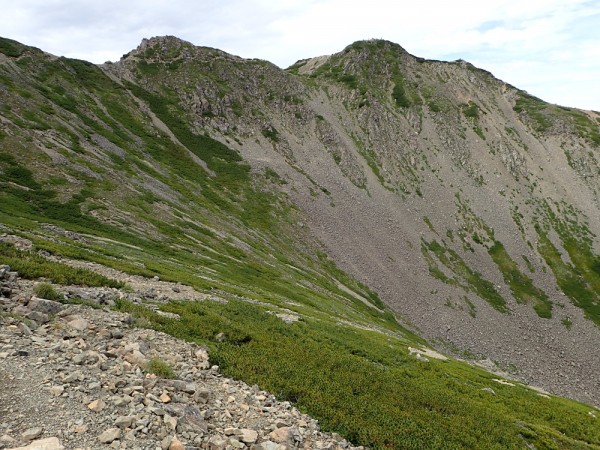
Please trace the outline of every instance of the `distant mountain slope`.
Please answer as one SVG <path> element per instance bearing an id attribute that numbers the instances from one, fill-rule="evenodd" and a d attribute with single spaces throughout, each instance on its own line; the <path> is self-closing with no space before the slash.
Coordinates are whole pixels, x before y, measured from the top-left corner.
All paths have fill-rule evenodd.
<path id="1" fill-rule="evenodd" d="M 448 340 L 460 349 L 521 367 L 526 378 L 587 398 L 597 398 L 598 376 L 593 368 L 600 351 L 593 343 L 598 335 L 600 274 L 596 258 L 599 227 L 598 176 L 599 114 L 550 105 L 494 78 L 491 74 L 462 61 L 448 63 L 415 58 L 397 45 L 384 41 L 357 42 L 338 54 L 298 62 L 285 72 L 264 61 L 239 59 L 216 50 L 198 48 L 174 38 L 155 38 L 104 69 L 122 80 L 131 80 L 156 95 L 170 95 L 199 130 L 207 129 L 228 140 L 255 169 L 270 168 L 290 182 L 281 187 L 305 213 L 311 230 L 324 243 L 337 263 L 380 293 L 382 298 L 432 339 Z"/>
<path id="2" fill-rule="evenodd" d="M 386 335 L 400 356 L 408 353 L 408 346 L 424 345 L 417 333 L 436 346 L 467 358 L 487 359 L 522 380 L 575 399 L 600 404 L 599 346 L 600 330 L 599 188 L 600 113 L 549 105 L 463 61 L 449 63 L 416 58 L 395 44 L 380 40 L 354 43 L 338 54 L 300 61 L 284 71 L 263 60 L 247 60 L 170 37 L 148 38 L 118 62 L 98 66 L 82 61 L 60 58 L 9 40 L 0 40 L 0 220 L 7 231 L 32 239 L 35 249 L 71 258 L 92 260 L 134 274 L 185 283 L 203 291 L 216 291 L 305 316 L 318 342 L 339 326 L 343 331 L 331 339 L 331 345 L 388 367 L 400 363 L 380 347 Z M 350 330 L 374 330 L 378 337 L 343 345 Z M 249 313 L 246 306 L 227 312 L 228 317 Z M 242 329 L 234 345 L 248 343 Z M 255 325 L 239 320 L 251 335 Z M 292 400 L 302 395 L 282 388 Z M 369 355 L 369 344 L 383 354 Z"/>

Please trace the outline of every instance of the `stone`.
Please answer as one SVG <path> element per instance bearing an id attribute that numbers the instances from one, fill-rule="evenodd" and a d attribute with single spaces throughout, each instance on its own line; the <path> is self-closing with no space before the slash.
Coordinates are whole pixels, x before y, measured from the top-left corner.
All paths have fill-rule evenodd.
<path id="1" fill-rule="evenodd" d="M 171 401 L 171 400 L 170 396 L 166 393 L 163 392 L 160 396 L 159 398 L 162 403 L 170 403 Z"/>
<path id="2" fill-rule="evenodd" d="M 124 337 L 124 333 L 123 330 L 117 329 L 119 330 L 112 330 L 111 333 L 113 339 L 117 339 L 118 340 L 123 338 Z"/>
<path id="3" fill-rule="evenodd" d="M 131 416 L 119 416 L 115 421 L 114 425 L 122 429 L 131 427 L 132 423 L 134 422 L 135 418 Z"/>
<path id="4" fill-rule="evenodd" d="M 250 429 L 242 429 L 240 434 L 239 435 L 239 439 L 243 442 L 247 444 L 251 444 L 257 441 L 258 435 L 257 431 Z"/>
<path id="5" fill-rule="evenodd" d="M 66 376 L 63 380 L 66 383 L 72 383 L 78 381 L 82 381 L 84 378 L 83 373 L 80 371 L 76 371 Z"/>
<path id="6" fill-rule="evenodd" d="M 99 412 L 103 410 L 106 406 L 106 404 L 102 399 L 98 399 L 93 401 L 87 405 L 90 410 L 94 412 Z"/>
<path id="7" fill-rule="evenodd" d="M 168 384 L 178 391 L 183 392 L 189 394 L 193 394 L 196 392 L 196 388 L 197 388 L 196 384 L 192 382 L 188 382 L 180 380 L 170 380 L 169 379 Z"/>
<path id="8" fill-rule="evenodd" d="M 290 440 L 291 435 L 289 427 L 280 427 L 273 431 L 269 434 L 270 439 L 277 443 L 284 443 Z"/>
<path id="9" fill-rule="evenodd" d="M 12 445 L 16 443 L 18 441 L 6 433 L 5 435 L 0 436 L 0 448 L 2 448 L 8 445 Z M 0 267 L 1 269 L 1 265 Z"/>
<path id="10" fill-rule="evenodd" d="M 64 450 L 65 448 L 60 442 L 57 437 L 51 437 L 47 438 L 38 440 L 32 442 L 28 445 L 24 447 L 13 448 L 7 450 Z"/>
<path id="11" fill-rule="evenodd" d="M 143 353 L 136 349 L 135 349 L 130 352 L 124 356 L 124 358 L 127 362 L 140 366 L 144 366 L 147 362 L 148 361 L 146 357 L 145 357 Z"/>
<path id="12" fill-rule="evenodd" d="M 48 315 L 38 311 L 32 311 L 26 315 L 27 318 L 39 324 L 44 324 L 48 322 L 49 321 L 49 317 Z"/>
<path id="13" fill-rule="evenodd" d="M 120 438 L 121 434 L 121 430 L 118 428 L 110 428 L 105 431 L 98 436 L 98 440 L 102 443 L 105 444 L 109 444 L 116 440 Z"/>
<path id="14" fill-rule="evenodd" d="M 287 450 L 287 447 L 271 441 L 269 440 L 270 441 L 266 441 L 259 444 L 252 445 L 251 448 L 253 450 Z"/>
<path id="15" fill-rule="evenodd" d="M 168 450 L 185 450 L 185 447 L 181 441 L 176 437 L 174 437 L 171 442 L 168 448 Z"/>
<path id="16" fill-rule="evenodd" d="M 36 311 L 48 315 L 55 315 L 61 311 L 65 309 L 65 305 L 55 301 L 44 299 L 39 298 L 34 296 L 29 301 L 27 305 L 30 312 L 31 311 Z"/>
<path id="17" fill-rule="evenodd" d="M 247 448 L 245 444 L 241 442 L 234 438 L 230 438 L 228 442 L 227 449 L 231 448 L 232 450 L 237 449 L 242 449 Z"/>
<path id="18" fill-rule="evenodd" d="M 72 320 L 71 320 L 67 322 L 69 326 L 79 331 L 85 331 L 89 326 L 89 322 L 85 319 L 79 316 L 73 316 Z"/>
<path id="19" fill-rule="evenodd" d="M 130 430 L 125 433 L 124 439 L 130 441 L 135 441 L 136 439 L 136 437 L 135 430 Z"/>
<path id="20" fill-rule="evenodd" d="M 196 358 L 201 362 L 207 361 L 209 360 L 209 356 L 207 350 L 202 348 L 202 349 L 197 350 L 195 353 Z"/>
<path id="21" fill-rule="evenodd" d="M 0 279 L 3 279 L 8 277 L 8 274 L 11 270 L 9 265 L 0 265 Z"/>
<path id="22" fill-rule="evenodd" d="M 164 414 L 163 420 L 168 430 L 175 431 L 177 427 L 177 418 L 172 416 L 168 414 Z"/>
<path id="23" fill-rule="evenodd" d="M 50 386 L 52 387 L 48 388 L 49 392 L 54 395 L 57 396 L 61 395 L 64 391 L 65 390 L 63 386 Z"/>
<path id="24" fill-rule="evenodd" d="M 194 400 L 200 404 L 204 404 L 208 402 L 210 397 L 210 391 L 206 388 L 202 387 L 197 389 L 194 395 Z"/>
<path id="25" fill-rule="evenodd" d="M 18 328 L 21 333 L 26 336 L 30 336 L 32 333 L 31 329 L 25 324 L 26 323 L 21 322 L 18 324 Z"/>
<path id="26" fill-rule="evenodd" d="M 28 429 L 24 432 L 23 432 L 21 436 L 23 440 L 28 441 L 30 441 L 38 438 L 43 432 L 43 428 L 39 427 L 38 427 Z"/>
<path id="27" fill-rule="evenodd" d="M 180 423 L 186 430 L 196 432 L 208 432 L 208 424 L 198 409 L 191 405 L 185 407 L 183 415 L 180 420 Z"/>
<path id="28" fill-rule="evenodd" d="M 169 448 L 173 440 L 173 436 L 167 436 L 163 438 L 161 442 L 161 450 L 169 450 Z"/>
<path id="29" fill-rule="evenodd" d="M 87 424 L 82 424 L 80 425 L 75 425 L 72 429 L 73 432 L 76 433 L 83 433 L 88 431 L 89 427 Z"/>
<path id="30" fill-rule="evenodd" d="M 419 353 L 416 353 L 415 358 L 416 356 L 416 359 L 422 362 L 428 363 L 429 361 L 429 359 L 428 358 L 423 356 Z"/>
<path id="31" fill-rule="evenodd" d="M 208 449 L 211 450 L 222 450 L 226 449 L 227 441 L 221 437 L 217 435 L 212 435 L 214 436 L 211 436 L 208 442 Z"/>

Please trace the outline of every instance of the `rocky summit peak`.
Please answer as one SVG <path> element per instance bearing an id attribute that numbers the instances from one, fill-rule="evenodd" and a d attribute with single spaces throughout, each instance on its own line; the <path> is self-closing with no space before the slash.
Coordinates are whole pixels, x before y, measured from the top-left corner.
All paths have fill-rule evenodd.
<path id="1" fill-rule="evenodd" d="M 157 36 L 143 39 L 137 48 L 128 53 L 123 56 L 122 60 L 126 60 L 129 58 L 142 59 L 147 61 L 162 62 L 169 63 L 167 62 L 183 59 L 190 59 L 197 56 L 206 57 L 206 56 L 215 57 L 238 58 L 223 51 L 209 47 L 197 46 L 190 42 L 171 35 Z"/>
<path id="2" fill-rule="evenodd" d="M 175 36 L 169 35 L 165 35 L 163 36 L 156 36 L 149 38 L 143 38 L 137 50 L 143 51 L 150 47 L 153 47 L 157 45 L 161 46 L 163 48 L 187 46 L 193 46 L 192 43 L 184 40 Z"/>
<path id="3" fill-rule="evenodd" d="M 402 53 L 407 53 L 405 49 L 400 45 L 396 43 L 383 39 L 370 39 L 366 40 L 359 40 L 347 46 L 341 53 L 347 53 L 352 51 L 359 52 L 363 51 L 376 53 L 380 52 L 395 51 Z"/>
<path id="4" fill-rule="evenodd" d="M 141 42 L 136 49 L 124 55 L 124 59 L 131 56 L 143 56 L 145 57 L 157 55 L 171 55 L 175 53 L 179 53 L 182 48 L 186 48 L 190 49 L 195 47 L 192 43 L 171 35 L 166 35 L 164 36 L 157 36 L 149 38 L 143 38 Z"/>

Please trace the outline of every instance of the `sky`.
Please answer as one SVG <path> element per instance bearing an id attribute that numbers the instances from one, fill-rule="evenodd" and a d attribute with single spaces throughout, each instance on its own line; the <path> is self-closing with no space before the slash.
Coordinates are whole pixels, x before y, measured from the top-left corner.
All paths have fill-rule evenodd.
<path id="1" fill-rule="evenodd" d="M 379 38 L 398 43 L 414 56 L 447 61 L 463 59 L 491 72 L 500 79 L 552 103 L 600 111 L 600 0 L 417 0 L 409 1 L 369 0 L 246 0 L 0 0 L 0 36 L 17 40 L 56 55 L 82 59 L 97 63 L 118 60 L 124 54 L 137 47 L 143 38 L 164 35 L 173 35 L 197 45 L 217 48 L 242 57 L 265 59 L 285 69 L 299 59 L 335 53 L 357 40 Z"/>

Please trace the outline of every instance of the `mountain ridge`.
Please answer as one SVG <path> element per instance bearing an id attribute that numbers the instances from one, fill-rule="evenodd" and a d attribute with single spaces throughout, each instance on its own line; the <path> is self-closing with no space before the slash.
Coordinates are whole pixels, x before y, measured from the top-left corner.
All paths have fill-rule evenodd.
<path id="1" fill-rule="evenodd" d="M 516 378 L 571 397 L 598 404 L 596 373 L 600 276 L 597 270 L 599 209 L 597 176 L 600 114 L 546 104 L 464 62 L 446 63 L 415 58 L 395 44 L 379 40 L 358 42 L 331 56 L 299 61 L 284 71 L 263 60 L 246 60 L 170 37 L 148 39 L 118 62 L 101 65 L 43 55 L 11 41 L 1 40 L 0 79 L 2 97 L 0 222 L 11 232 L 33 240 L 35 249 L 70 258 L 87 259 L 131 273 L 185 283 L 199 290 L 217 290 L 290 309 L 306 317 L 360 326 L 401 337 L 403 355 L 418 329 L 434 347 L 467 357 L 497 361 L 497 368 L 513 370 Z M 84 235 L 87 243 L 39 227 L 45 221 Z"/>

